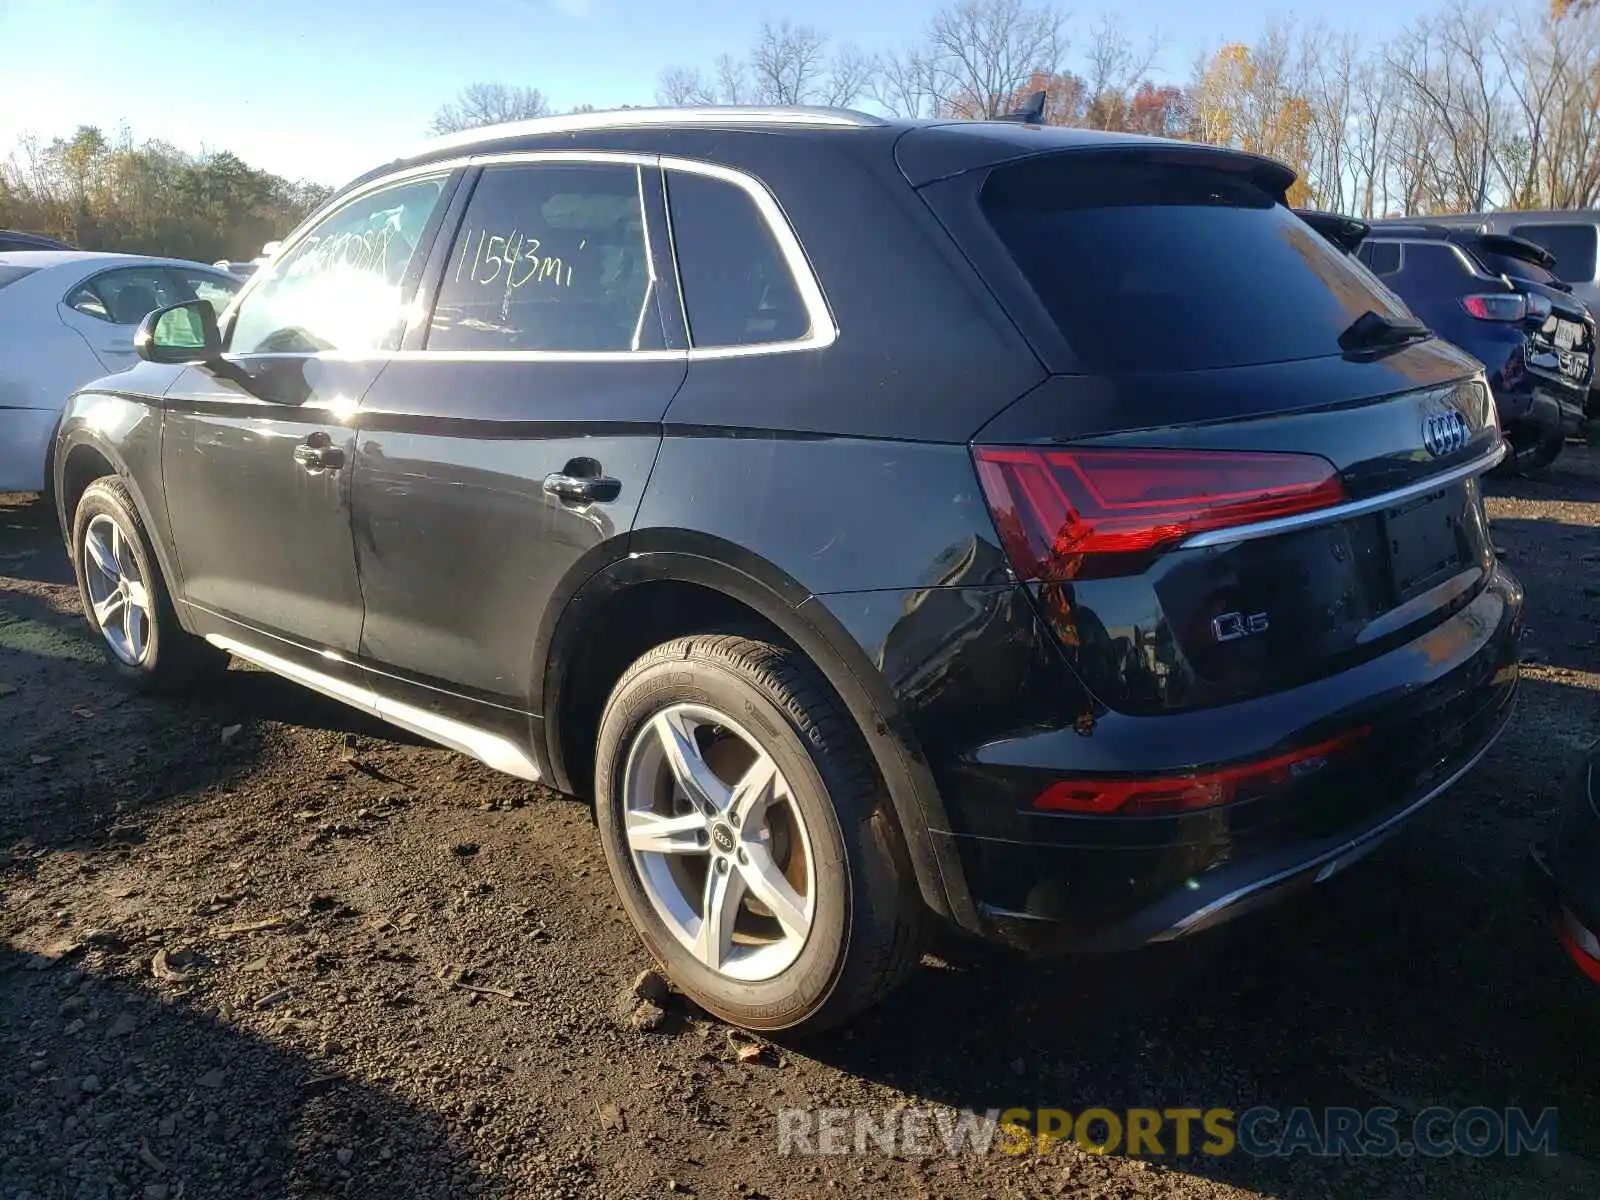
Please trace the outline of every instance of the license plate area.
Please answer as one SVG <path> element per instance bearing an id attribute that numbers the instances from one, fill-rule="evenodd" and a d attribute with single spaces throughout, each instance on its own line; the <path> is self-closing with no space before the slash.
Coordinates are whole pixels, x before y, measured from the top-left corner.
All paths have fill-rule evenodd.
<path id="1" fill-rule="evenodd" d="M 1403 603 L 1451 577 L 1469 563 L 1468 535 L 1464 520 L 1466 495 L 1460 487 L 1451 487 L 1385 511 L 1381 517 L 1389 559 L 1391 581 L 1399 603 Z"/>

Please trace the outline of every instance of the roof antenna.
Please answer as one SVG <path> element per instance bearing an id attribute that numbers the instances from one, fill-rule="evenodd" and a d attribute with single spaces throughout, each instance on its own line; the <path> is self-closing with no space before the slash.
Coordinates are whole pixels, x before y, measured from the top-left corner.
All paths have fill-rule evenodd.
<path id="1" fill-rule="evenodd" d="M 998 117 L 999 120 L 1012 121 L 1034 126 L 1042 126 L 1047 99 L 1047 92 L 1042 89 L 1032 93 L 1023 104 L 1011 113 Z"/>

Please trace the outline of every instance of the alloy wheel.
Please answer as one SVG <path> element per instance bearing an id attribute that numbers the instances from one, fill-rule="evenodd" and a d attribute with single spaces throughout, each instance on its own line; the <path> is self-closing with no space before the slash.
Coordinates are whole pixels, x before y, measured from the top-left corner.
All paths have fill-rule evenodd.
<path id="1" fill-rule="evenodd" d="M 102 513 L 92 518 L 85 531 L 83 567 L 89 600 L 101 633 L 115 656 L 130 666 L 139 666 L 148 654 L 152 624 L 150 595 L 127 536 L 111 517 Z"/>
<path id="2" fill-rule="evenodd" d="M 624 830 L 630 856 L 653 909 L 675 938 L 706 967 L 731 979 L 752 983 L 775 977 L 794 963 L 805 946 L 815 915 L 817 877 L 810 837 L 786 779 L 761 743 L 731 718 L 703 704 L 679 703 L 658 711 L 634 736 L 623 771 Z"/>

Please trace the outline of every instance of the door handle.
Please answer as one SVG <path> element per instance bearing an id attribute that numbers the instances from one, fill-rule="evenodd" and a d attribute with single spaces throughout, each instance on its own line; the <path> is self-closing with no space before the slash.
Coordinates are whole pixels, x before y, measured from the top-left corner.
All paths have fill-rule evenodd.
<path id="1" fill-rule="evenodd" d="M 331 445 L 331 439 L 325 434 L 320 433 L 312 435 L 304 442 L 296 446 L 293 451 L 293 459 L 309 473 L 319 473 L 325 471 L 340 469 L 344 463 L 344 452 L 339 448 Z"/>
<path id="2" fill-rule="evenodd" d="M 564 473 L 551 473 L 544 478 L 543 487 L 545 492 L 558 498 L 564 503 L 577 504 L 614 501 L 620 493 L 621 485 L 619 480 L 605 475 L 581 476 Z"/>

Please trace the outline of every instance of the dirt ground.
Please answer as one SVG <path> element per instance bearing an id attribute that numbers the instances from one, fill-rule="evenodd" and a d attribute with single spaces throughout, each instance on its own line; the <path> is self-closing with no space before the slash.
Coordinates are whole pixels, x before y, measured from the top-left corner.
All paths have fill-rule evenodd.
<path id="1" fill-rule="evenodd" d="M 966 945 L 942 946 L 891 1001 L 835 1036 L 742 1059 L 727 1030 L 669 997 L 659 1026 L 639 1029 L 631 983 L 649 965 L 614 900 L 586 807 L 407 738 L 267 674 L 238 667 L 204 693 L 180 700 L 132 698 L 110 679 L 86 630 L 50 513 L 22 497 L 0 501 L 0 1197 L 619 1197 L 1506 1197 L 1600 1196 L 1600 993 L 1572 970 L 1523 895 L 1521 857 L 1579 749 L 1600 732 L 1600 451 L 1572 447 L 1543 481 L 1492 483 L 1495 540 L 1528 589 L 1529 664 L 1513 728 L 1474 774 L 1380 853 L 1308 897 L 1179 948 L 1107 960 L 1034 963 Z M 778 1109 L 902 1105 L 1088 1107 L 1423 1106 L 1559 1108 L 1558 1157 L 1132 1160 L 1059 1148 L 1049 1156 L 796 1158 L 777 1154 Z"/>

